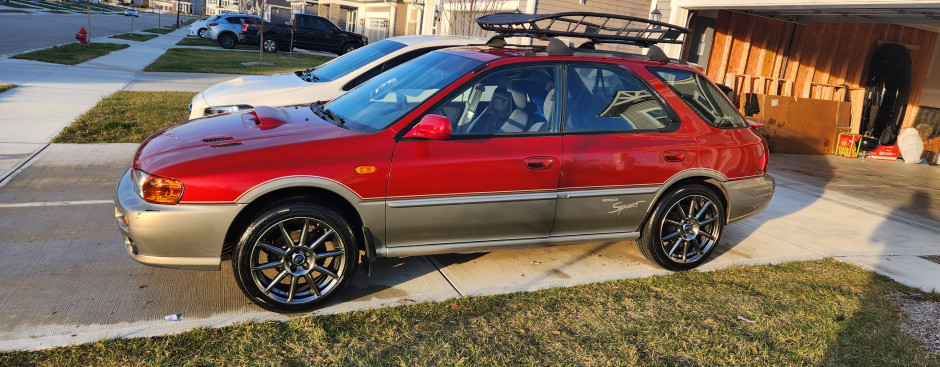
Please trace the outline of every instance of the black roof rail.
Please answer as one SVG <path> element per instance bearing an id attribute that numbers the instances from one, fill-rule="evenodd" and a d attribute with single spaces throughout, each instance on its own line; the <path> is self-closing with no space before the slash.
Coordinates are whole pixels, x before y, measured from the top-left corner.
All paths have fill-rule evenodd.
<path id="1" fill-rule="evenodd" d="M 632 16 L 586 12 L 564 12 L 551 14 L 496 13 L 480 17 L 475 20 L 483 30 L 497 32 L 500 36 L 509 37 L 517 36 L 544 39 L 555 37 L 584 38 L 595 44 L 600 43 L 615 43 L 649 47 L 659 43 L 682 44 L 685 39 L 679 40 L 680 36 L 691 33 L 689 29 L 671 24 Z"/>

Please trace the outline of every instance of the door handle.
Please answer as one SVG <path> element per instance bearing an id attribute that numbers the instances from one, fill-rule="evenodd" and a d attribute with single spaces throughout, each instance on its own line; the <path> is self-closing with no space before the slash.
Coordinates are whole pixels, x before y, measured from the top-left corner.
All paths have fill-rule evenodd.
<path id="1" fill-rule="evenodd" d="M 543 170 L 548 169 L 552 167 L 554 163 L 554 158 L 545 156 L 540 156 L 536 157 L 529 157 L 525 159 L 525 163 L 527 168 L 534 170 Z"/>
<path id="2" fill-rule="evenodd" d="M 684 160 L 686 156 L 686 152 L 683 150 L 670 150 L 663 153 L 664 160 L 668 162 L 680 162 Z"/>

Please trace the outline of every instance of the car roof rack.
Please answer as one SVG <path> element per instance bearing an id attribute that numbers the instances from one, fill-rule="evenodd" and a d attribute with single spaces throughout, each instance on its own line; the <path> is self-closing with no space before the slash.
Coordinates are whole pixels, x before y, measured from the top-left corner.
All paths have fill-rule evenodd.
<path id="1" fill-rule="evenodd" d="M 632 45 L 648 48 L 660 43 L 681 44 L 685 41 L 679 37 L 690 33 L 690 29 L 671 24 L 642 18 L 622 15 L 587 12 L 561 12 L 563 13 L 546 14 L 496 13 L 480 17 L 476 21 L 483 30 L 492 31 L 503 37 L 529 37 L 543 39 L 555 37 L 581 38 L 590 40 L 581 48 L 590 48 L 599 43 L 614 43 Z"/>

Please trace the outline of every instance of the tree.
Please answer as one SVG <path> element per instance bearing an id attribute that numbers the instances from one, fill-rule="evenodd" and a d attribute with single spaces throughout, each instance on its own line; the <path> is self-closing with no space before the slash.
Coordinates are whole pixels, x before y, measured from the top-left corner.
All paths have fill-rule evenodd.
<path id="1" fill-rule="evenodd" d="M 504 11 L 504 7 L 508 1 L 506 0 L 443 0 L 444 11 L 441 13 L 440 28 L 443 34 L 476 37 L 483 37 L 487 36 L 487 32 L 481 29 L 476 23 L 476 19 L 482 16 Z"/>

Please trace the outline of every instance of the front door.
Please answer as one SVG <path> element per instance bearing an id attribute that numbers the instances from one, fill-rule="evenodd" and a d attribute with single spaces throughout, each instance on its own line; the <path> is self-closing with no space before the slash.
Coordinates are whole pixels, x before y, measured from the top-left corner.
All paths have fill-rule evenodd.
<path id="1" fill-rule="evenodd" d="M 542 238 L 549 236 L 555 210 L 556 192 L 561 169 L 562 139 L 558 131 L 558 122 L 545 113 L 545 96 L 555 85 L 560 68 L 551 65 L 501 69 L 470 81 L 467 86 L 447 98 L 430 112 L 448 117 L 452 122 L 453 136 L 446 140 L 403 140 L 397 143 L 393 154 L 388 189 L 387 224 L 387 246 L 392 247 L 466 242 Z"/>

